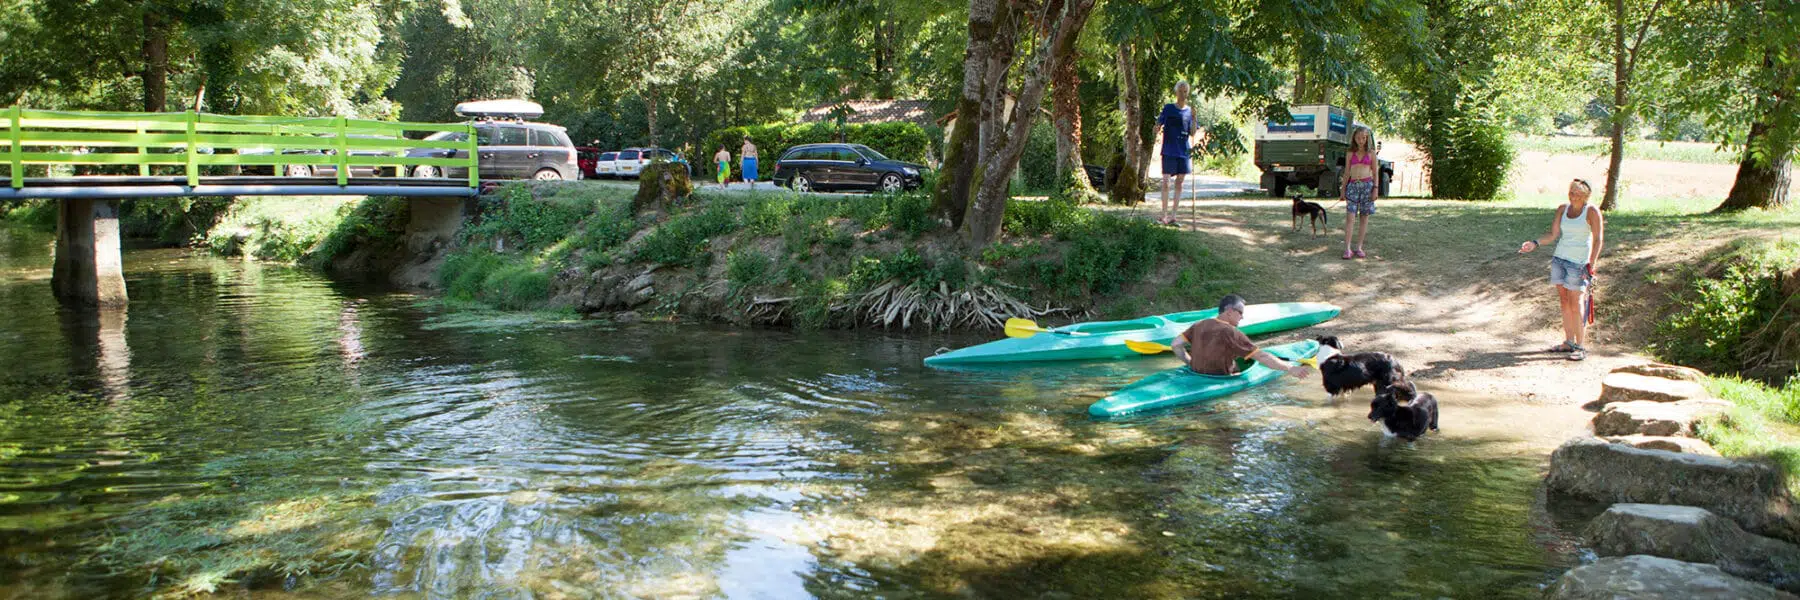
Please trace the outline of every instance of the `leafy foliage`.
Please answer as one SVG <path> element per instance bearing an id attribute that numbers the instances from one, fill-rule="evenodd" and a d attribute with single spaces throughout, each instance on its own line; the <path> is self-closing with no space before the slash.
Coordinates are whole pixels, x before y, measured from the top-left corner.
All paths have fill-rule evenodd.
<path id="1" fill-rule="evenodd" d="M 711 238 L 735 230 L 739 227 L 738 217 L 727 203 L 707 203 L 697 209 L 675 215 L 655 229 L 644 239 L 637 253 L 638 260 L 655 263 L 679 266 L 695 266 L 711 258 Z"/>
<path id="2" fill-rule="evenodd" d="M 1680 308 L 1660 322 L 1653 347 L 1666 359 L 1720 373 L 1741 373 L 1776 382 L 1794 377 L 1800 365 L 1800 303 L 1795 303 L 1796 273 L 1800 273 L 1800 242 L 1784 241 L 1764 247 L 1753 247 L 1735 252 L 1722 261 L 1717 276 L 1697 278 L 1686 292 Z"/>

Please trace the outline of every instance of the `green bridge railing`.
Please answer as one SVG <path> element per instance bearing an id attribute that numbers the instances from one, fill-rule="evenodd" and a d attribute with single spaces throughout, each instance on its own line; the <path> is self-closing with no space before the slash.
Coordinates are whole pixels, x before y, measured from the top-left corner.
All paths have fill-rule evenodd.
<path id="1" fill-rule="evenodd" d="M 201 166 L 269 166 L 276 175 L 289 164 L 335 165 L 338 186 L 347 186 L 351 167 L 394 167 L 403 175 L 411 166 L 467 167 L 467 186 L 479 187 L 477 140 L 473 125 L 391 122 L 330 117 L 317 118 L 220 115 L 194 112 L 174 113 L 139 113 L 31 110 L 16 105 L 5 111 L 0 134 L 0 163 L 9 166 L 12 189 L 25 187 L 25 165 L 136 165 L 141 176 L 151 175 L 151 166 L 181 166 L 189 187 L 200 185 Z M 406 133 L 465 132 L 464 141 L 408 139 Z M 420 148 L 467 152 L 463 157 L 405 157 L 406 151 Z M 352 155 L 352 150 L 373 150 L 394 155 Z M 266 154 L 238 154 L 243 149 L 273 150 Z M 321 150 L 319 154 L 283 153 L 289 150 Z"/>

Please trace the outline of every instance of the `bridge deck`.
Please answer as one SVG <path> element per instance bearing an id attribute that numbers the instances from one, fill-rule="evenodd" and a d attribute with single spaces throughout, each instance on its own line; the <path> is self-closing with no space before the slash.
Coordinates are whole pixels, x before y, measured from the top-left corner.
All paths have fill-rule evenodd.
<path id="1" fill-rule="evenodd" d="M 201 176 L 199 177 L 199 185 L 189 186 L 186 176 L 87 176 L 63 178 L 26 178 L 24 187 L 17 189 L 0 187 L 0 199 L 137 198 L 183 196 L 324 195 L 429 196 L 473 197 L 478 191 L 464 178 L 349 177 L 342 187 L 331 177 Z"/>

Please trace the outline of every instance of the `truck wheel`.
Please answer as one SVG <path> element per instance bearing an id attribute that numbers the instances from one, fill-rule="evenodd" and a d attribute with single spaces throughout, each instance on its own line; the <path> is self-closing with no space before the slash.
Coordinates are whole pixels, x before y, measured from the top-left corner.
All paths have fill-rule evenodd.
<path id="1" fill-rule="evenodd" d="M 1316 190 L 1320 198 L 1333 197 L 1339 195 L 1338 180 L 1335 174 L 1330 172 L 1326 172 L 1319 175 Z"/>
<path id="2" fill-rule="evenodd" d="M 1285 197 L 1288 183 L 1285 179 L 1279 178 L 1275 178 L 1270 186 L 1268 186 L 1270 197 L 1277 198 Z"/>

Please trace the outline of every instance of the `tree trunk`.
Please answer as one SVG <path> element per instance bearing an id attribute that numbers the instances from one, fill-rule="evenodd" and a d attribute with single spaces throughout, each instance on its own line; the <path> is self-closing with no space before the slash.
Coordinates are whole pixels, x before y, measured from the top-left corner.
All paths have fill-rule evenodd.
<path id="1" fill-rule="evenodd" d="M 1096 194 L 1084 168 L 1081 154 L 1082 126 L 1078 91 L 1080 80 L 1077 65 L 1078 55 L 1072 55 L 1056 73 L 1052 84 L 1054 121 L 1058 134 L 1057 161 L 1057 182 L 1065 187 L 1061 191 L 1070 197 L 1089 198 Z"/>
<path id="2" fill-rule="evenodd" d="M 1076 40 L 1084 26 L 1096 0 L 1069 0 L 1059 11 L 1051 12 L 1059 7 L 1047 6 L 1042 22 L 1048 24 L 1048 34 L 1034 52 L 1032 64 L 1026 70 L 1015 108 L 1007 121 L 1004 137 L 992 140 L 993 153 L 985 153 L 976 170 L 980 177 L 975 197 L 969 205 L 963 224 L 965 239 L 970 247 L 979 248 L 991 243 L 1000 236 L 1005 207 L 1008 200 L 1008 183 L 1022 156 L 1031 127 L 1049 82 L 1049 75 L 1062 67 L 1062 62 L 1072 60 Z"/>
<path id="3" fill-rule="evenodd" d="M 157 13 L 155 7 L 147 7 L 143 15 L 143 36 L 141 50 L 144 66 L 141 76 L 143 88 L 143 104 L 145 112 L 162 112 L 166 109 L 167 79 L 169 69 L 168 52 L 168 25 L 163 15 Z"/>
<path id="4" fill-rule="evenodd" d="M 647 104 L 647 113 L 648 145 L 654 148 L 657 144 L 657 92 L 655 86 L 652 85 L 647 88 L 646 100 Z"/>
<path id="5" fill-rule="evenodd" d="M 1624 129 L 1627 118 L 1627 87 L 1629 79 L 1625 41 L 1625 20 L 1627 16 L 1624 0 L 1612 0 L 1613 11 L 1614 99 L 1610 136 L 1611 149 L 1603 200 L 1600 206 L 1601 211 L 1610 211 L 1616 207 L 1618 198 L 1618 186 L 1624 148 Z"/>
<path id="6" fill-rule="evenodd" d="M 1785 133 L 1776 129 L 1782 115 L 1794 110 L 1797 83 L 1800 78 L 1791 74 L 1785 77 L 1773 68 L 1773 61 L 1766 58 L 1764 71 L 1776 89 L 1765 99 L 1757 103 L 1758 113 L 1746 139 L 1743 159 L 1728 197 L 1714 212 L 1727 212 L 1755 208 L 1780 208 L 1788 205 L 1795 140 L 1800 137 L 1800 131 L 1790 130 Z"/>
<path id="7" fill-rule="evenodd" d="M 963 83 L 951 134 L 945 149 L 945 156 L 933 200 L 932 213 L 949 222 L 953 228 L 960 228 L 965 214 L 980 153 L 980 132 L 985 103 L 984 90 L 995 30 L 995 21 L 999 0 L 970 0 L 969 42 L 965 52 Z"/>
<path id="8" fill-rule="evenodd" d="M 1117 55 L 1120 93 L 1119 102 L 1124 124 L 1121 146 L 1124 157 L 1124 167 L 1118 174 L 1111 191 L 1113 202 L 1135 204 L 1144 200 L 1144 191 L 1139 167 L 1143 162 L 1139 156 L 1143 151 L 1140 129 L 1141 123 L 1141 92 L 1137 83 L 1137 64 L 1133 44 L 1122 44 Z"/>

